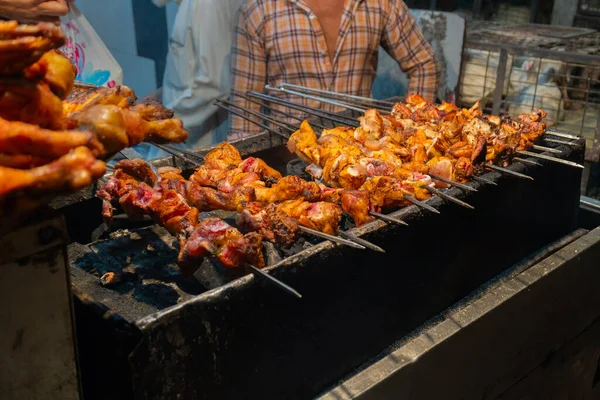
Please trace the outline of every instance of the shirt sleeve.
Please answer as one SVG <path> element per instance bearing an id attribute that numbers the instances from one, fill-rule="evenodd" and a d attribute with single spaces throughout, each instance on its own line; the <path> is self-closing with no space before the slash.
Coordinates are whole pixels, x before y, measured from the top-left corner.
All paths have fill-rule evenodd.
<path id="1" fill-rule="evenodd" d="M 389 13 L 381 44 L 384 49 L 397 61 L 401 69 L 408 75 L 409 81 L 408 94 L 419 93 L 426 101 L 434 102 L 439 82 L 439 72 L 434 52 L 429 43 L 425 40 L 408 8 L 403 1 L 389 0 L 388 5 Z"/>
<path id="2" fill-rule="evenodd" d="M 243 5 L 240 10 L 238 24 L 235 31 L 232 51 L 231 72 L 231 100 L 237 106 L 245 110 L 260 111 L 260 105 L 248 101 L 238 96 L 244 95 L 249 91 L 263 92 L 267 80 L 266 65 L 267 59 L 265 46 L 258 29 L 262 23 L 258 7 L 248 2 Z M 262 128 L 230 113 L 230 131 L 227 140 L 232 140 L 260 133 Z"/>

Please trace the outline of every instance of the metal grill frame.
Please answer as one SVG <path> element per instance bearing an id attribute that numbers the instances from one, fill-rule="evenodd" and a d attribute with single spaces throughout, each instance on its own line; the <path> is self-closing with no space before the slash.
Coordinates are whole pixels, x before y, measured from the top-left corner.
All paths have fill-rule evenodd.
<path id="1" fill-rule="evenodd" d="M 452 188 L 448 194 L 473 202 L 476 211 L 462 209 L 437 198 L 430 201 L 433 206 L 442 210 L 442 216 L 429 215 L 413 206 L 400 209 L 391 215 L 407 220 L 412 227 L 394 227 L 378 221 L 357 228 L 356 233 L 387 248 L 389 254 L 383 255 L 337 247 L 325 241 L 268 268 L 270 273 L 301 291 L 305 298 L 297 302 L 264 285 L 249 275 L 163 310 L 148 315 L 140 314 L 131 304 L 128 318 L 103 305 L 106 287 L 90 293 L 90 275 L 82 271 L 74 273 L 76 304 L 87 335 L 84 354 L 92 353 L 101 360 L 86 358 L 86 365 L 93 369 L 102 368 L 113 375 L 106 380 L 112 384 L 88 387 L 90 398 L 169 398 L 176 392 L 187 398 L 220 398 L 246 395 L 261 398 L 301 398 L 312 397 L 430 317 L 463 297 L 482 283 L 541 246 L 574 229 L 579 201 L 580 170 L 543 161 L 544 167 L 513 164 L 511 170 L 526 172 L 536 178 L 533 182 L 505 177 L 493 171 L 485 176 L 500 184 L 500 188 L 488 187 L 474 195 Z M 448 227 L 445 238 L 427 250 L 421 239 L 442 226 Z M 565 157 L 578 162 L 583 158 L 583 143 L 578 147 L 559 146 Z M 508 214 L 522 225 L 516 229 L 498 214 L 498 210 L 510 207 Z M 545 214 L 560 209 L 561 217 L 540 220 L 536 213 Z M 155 162 L 170 165 L 180 162 L 169 157 Z M 494 243 L 493 255 L 483 250 L 487 242 Z M 555 181 L 565 182 L 565 186 L 556 187 Z M 402 312 L 402 319 L 389 318 Z"/>

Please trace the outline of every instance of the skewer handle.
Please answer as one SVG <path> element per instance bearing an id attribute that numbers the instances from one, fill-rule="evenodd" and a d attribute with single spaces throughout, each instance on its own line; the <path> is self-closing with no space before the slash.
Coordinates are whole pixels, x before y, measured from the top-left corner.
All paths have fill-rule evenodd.
<path id="1" fill-rule="evenodd" d="M 431 212 L 436 214 L 440 214 L 439 210 L 436 209 L 430 205 L 425 203 L 425 202 L 418 200 L 405 194 L 406 195 L 403 195 L 404 199 L 412 203 L 418 207 L 425 209 Z"/>
<path id="2" fill-rule="evenodd" d="M 472 209 L 474 209 L 474 207 L 467 203 L 454 197 L 442 192 L 442 191 L 432 188 L 428 186 L 421 186 L 425 189 L 431 193 L 436 195 L 446 200 L 454 203 L 465 208 Z"/>
<path id="3" fill-rule="evenodd" d="M 516 151 L 517 154 L 524 155 L 545 160 L 563 164 L 566 165 L 576 168 L 580 168 L 582 169 L 586 168 L 583 165 L 570 161 L 542 154 L 535 153 L 523 150 L 520 150 Z"/>
<path id="4" fill-rule="evenodd" d="M 435 180 L 437 180 L 446 183 L 450 185 L 464 190 L 473 192 L 477 192 L 477 189 L 474 188 L 467 185 L 462 184 L 440 176 L 429 173 L 429 176 Z"/>
<path id="5" fill-rule="evenodd" d="M 363 250 L 367 248 L 362 245 L 346 239 L 339 237 L 331 235 L 302 226 L 298 227 L 302 232 L 331 241 L 335 243 Z"/>
<path id="6" fill-rule="evenodd" d="M 385 253 L 384 249 L 366 240 L 354 235 L 344 231 L 340 230 L 338 232 L 340 236 L 344 237 L 352 241 L 362 245 L 369 249 L 376 251 L 376 252 Z"/>
<path id="7" fill-rule="evenodd" d="M 264 278 L 269 282 L 273 284 L 281 289 L 297 298 L 302 298 L 302 295 L 297 291 L 288 285 L 284 283 L 272 276 L 258 268 L 250 264 L 246 264 L 249 269 L 256 275 L 260 276 Z"/>

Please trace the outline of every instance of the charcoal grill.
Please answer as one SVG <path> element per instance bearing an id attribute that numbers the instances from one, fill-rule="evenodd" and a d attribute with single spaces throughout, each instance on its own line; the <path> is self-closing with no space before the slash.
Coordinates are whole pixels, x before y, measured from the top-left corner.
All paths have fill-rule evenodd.
<path id="1" fill-rule="evenodd" d="M 100 224 L 99 202 L 83 195 L 60 200 L 69 226 L 77 227 L 85 217 L 87 228 L 72 229 L 78 241 L 69 246 L 80 346 L 83 384 L 86 398 L 236 398 L 312 398 L 397 340 L 530 253 L 573 231 L 576 227 L 581 170 L 539 160 L 544 167 L 515 164 L 510 168 L 531 175 L 535 181 L 520 180 L 491 172 L 483 176 L 498 183 L 498 187 L 475 183 L 477 194 L 451 189 L 448 193 L 473 205 L 476 210 L 467 210 L 433 197 L 429 203 L 441 211 L 439 216 L 409 206 L 392 214 L 409 223 L 411 227 L 399 227 L 376 220 L 352 231 L 387 250 L 385 254 L 357 250 L 322 241 L 310 243 L 266 270 L 304 294 L 302 301 L 288 296 L 248 274 L 227 283 L 204 278 L 202 286 L 197 279 L 181 277 L 175 265 L 177 252 L 172 239 L 164 230 L 149 223 L 134 226 L 128 221 L 112 236 L 97 241 L 92 228 Z M 278 170 L 295 170 L 286 149 L 279 145 L 260 155 Z M 585 151 L 583 139 L 575 147 L 556 146 L 563 151 L 561 157 L 580 162 Z M 259 145 L 280 140 L 266 133 L 249 141 L 247 154 L 270 147 Z M 99 277 L 108 271 L 121 275 L 121 282 L 111 287 L 100 286 Z M 171 157 L 154 163 L 191 168 Z"/>

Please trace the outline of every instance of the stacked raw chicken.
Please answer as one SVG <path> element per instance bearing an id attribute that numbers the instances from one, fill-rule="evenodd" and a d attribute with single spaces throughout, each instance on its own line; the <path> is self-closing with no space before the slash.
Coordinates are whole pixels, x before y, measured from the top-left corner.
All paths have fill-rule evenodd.
<path id="1" fill-rule="evenodd" d="M 89 185 L 105 173 L 105 164 L 101 160 L 113 153 L 146 140 L 161 142 L 183 142 L 187 137 L 180 121 L 164 113 L 162 106 L 149 104 L 134 105 L 135 97 L 132 91 L 125 87 L 98 90 L 95 94 L 72 100 L 68 98 L 73 90 L 76 70 L 72 63 L 57 50 L 66 41 L 63 32 L 53 24 L 23 25 L 10 21 L 0 23 L 0 198 L 1 208 L 0 215 L 5 223 L 8 217 L 23 216 L 58 194 L 77 190 Z"/>

